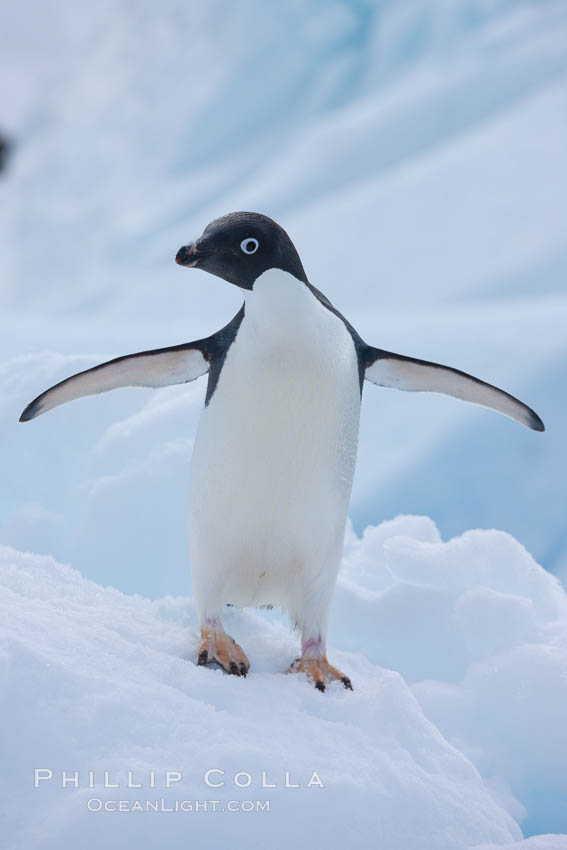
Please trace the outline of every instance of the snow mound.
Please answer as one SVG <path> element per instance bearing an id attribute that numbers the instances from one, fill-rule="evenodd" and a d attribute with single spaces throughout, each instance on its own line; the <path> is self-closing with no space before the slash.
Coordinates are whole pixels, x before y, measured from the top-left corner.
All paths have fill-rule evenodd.
<path id="1" fill-rule="evenodd" d="M 561 831 L 567 826 L 566 800 L 567 796 L 565 709 L 567 702 L 567 596 L 556 578 L 542 569 L 515 539 L 501 531 L 471 531 L 444 544 L 433 522 L 427 518 L 400 517 L 377 527 L 369 527 L 360 541 L 352 539 L 347 551 L 334 607 L 333 640 L 348 649 L 363 646 L 370 661 L 398 670 L 411 687 L 425 713 L 457 748 L 467 755 L 505 803 L 510 791 L 526 810 L 523 826 L 528 832 Z M 510 812 L 518 814 L 515 802 L 510 800 Z"/>
<path id="2" fill-rule="evenodd" d="M 498 532 L 472 532 L 443 544 L 433 523 L 426 518 L 401 517 L 366 531 L 361 540 L 349 533 L 335 604 L 329 657 L 353 677 L 353 694 L 332 686 L 323 696 L 301 678 L 282 675 L 297 652 L 297 639 L 276 614 L 226 609 L 226 628 L 244 645 L 253 665 L 246 681 L 193 665 L 198 638 L 193 600 L 174 596 L 152 601 L 98 585 L 52 559 L 0 546 L 2 750 L 6 768 L 0 780 L 0 794 L 8 802 L 4 846 L 14 848 L 157 846 L 156 842 L 188 840 L 195 846 L 217 846 L 226 838 L 234 847 L 286 847 L 315 830 L 320 846 L 386 847 L 390 850 L 464 850 L 494 847 L 559 850 L 564 836 L 540 836 L 522 844 L 521 821 L 555 832 L 567 827 L 558 803 L 565 791 L 564 717 L 567 653 L 567 598 L 560 585 L 509 536 Z M 217 811 L 137 812 L 135 800 L 175 808 L 175 801 L 218 801 Z M 245 811 L 246 805 L 268 800 L 270 811 Z M 128 811 L 90 811 L 100 805 L 115 806 L 118 799 Z M 181 775 L 165 788 L 167 771 Z M 44 772 L 34 789 L 35 768 Z M 72 780 L 62 789 L 62 771 Z"/>

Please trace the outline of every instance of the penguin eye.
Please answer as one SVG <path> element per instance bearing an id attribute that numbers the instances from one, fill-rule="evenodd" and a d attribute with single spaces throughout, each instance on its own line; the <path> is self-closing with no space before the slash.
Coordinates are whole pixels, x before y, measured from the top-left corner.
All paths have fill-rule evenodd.
<path id="1" fill-rule="evenodd" d="M 248 255 L 254 254 L 259 248 L 259 243 L 257 239 L 253 238 L 246 238 L 240 243 L 240 247 L 243 252 Z"/>

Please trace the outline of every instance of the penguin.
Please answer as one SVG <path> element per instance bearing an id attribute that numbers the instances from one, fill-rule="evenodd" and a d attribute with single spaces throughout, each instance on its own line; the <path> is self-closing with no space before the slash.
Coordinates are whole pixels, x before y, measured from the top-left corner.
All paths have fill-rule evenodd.
<path id="1" fill-rule="evenodd" d="M 20 421 L 28 421 L 70 400 L 127 386 L 159 387 L 192 381 L 208 373 L 208 384 L 191 460 L 189 523 L 192 576 L 200 629 L 197 665 L 215 664 L 234 676 L 246 676 L 251 665 L 244 651 L 223 628 L 222 613 L 226 603 L 244 607 L 276 606 L 284 610 L 301 633 L 301 653 L 286 672 L 303 673 L 320 692 L 335 681 L 352 690 L 351 678 L 327 661 L 326 640 L 329 613 L 341 557 L 346 520 L 356 460 L 363 382 L 407 391 L 441 393 L 497 411 L 536 431 L 544 431 L 544 423 L 532 409 L 506 392 L 457 369 L 380 349 L 367 344 L 328 298 L 309 281 L 296 248 L 282 226 L 263 214 L 236 211 L 210 222 L 199 239 L 180 248 L 175 259 L 180 266 L 204 270 L 240 288 L 245 301 L 229 323 L 211 336 L 184 344 L 122 356 L 77 374 L 46 390 L 25 408 Z"/>

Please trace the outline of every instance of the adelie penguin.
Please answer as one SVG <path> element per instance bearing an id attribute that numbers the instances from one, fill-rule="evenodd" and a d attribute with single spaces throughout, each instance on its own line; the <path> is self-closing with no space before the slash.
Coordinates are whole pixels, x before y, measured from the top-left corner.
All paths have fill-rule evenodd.
<path id="1" fill-rule="evenodd" d="M 25 422 L 69 400 L 127 386 L 159 387 L 192 381 L 208 373 L 208 388 L 192 456 L 189 521 L 192 573 L 201 633 L 197 664 L 217 663 L 229 673 L 246 676 L 250 665 L 244 650 L 225 632 L 222 622 L 223 605 L 248 606 L 275 605 L 285 610 L 301 632 L 301 656 L 292 663 L 289 672 L 305 673 L 320 691 L 334 679 L 351 689 L 350 678 L 328 662 L 326 655 L 327 622 L 339 566 L 357 450 L 361 397 L 364 380 L 382 387 L 441 393 L 491 408 L 538 432 L 545 427 L 535 412 L 511 395 L 457 369 L 385 351 L 367 344 L 330 301 L 310 283 L 291 239 L 276 222 L 261 214 L 237 211 L 209 223 L 200 238 L 179 250 L 175 259 L 182 267 L 203 269 L 242 289 L 245 304 L 227 325 L 209 337 L 179 345 L 120 357 L 70 377 L 43 393 L 26 407 L 20 419 Z"/>

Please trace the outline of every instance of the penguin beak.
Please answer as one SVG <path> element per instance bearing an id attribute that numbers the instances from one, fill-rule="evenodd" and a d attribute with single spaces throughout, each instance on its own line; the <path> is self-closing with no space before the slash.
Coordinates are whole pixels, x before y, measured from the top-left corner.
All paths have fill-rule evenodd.
<path id="1" fill-rule="evenodd" d="M 190 243 L 189 245 L 181 247 L 177 253 L 175 259 L 177 264 L 190 268 L 197 267 L 202 259 L 210 254 L 212 251 L 204 251 L 199 249 L 195 243 Z"/>

